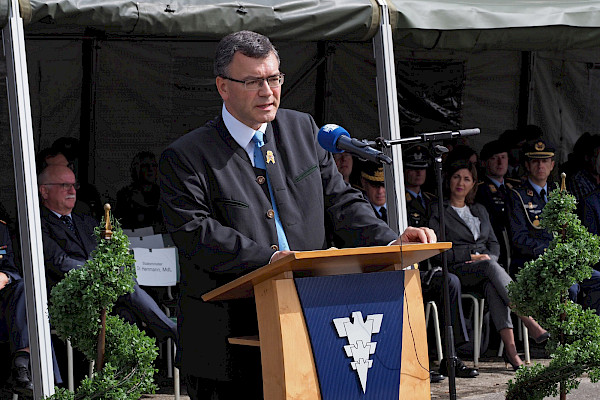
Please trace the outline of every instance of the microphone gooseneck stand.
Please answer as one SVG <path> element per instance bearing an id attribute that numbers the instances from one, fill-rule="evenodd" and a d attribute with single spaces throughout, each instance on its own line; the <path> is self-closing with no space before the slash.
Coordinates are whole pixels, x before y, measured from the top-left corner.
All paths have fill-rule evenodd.
<path id="1" fill-rule="evenodd" d="M 438 194 L 438 204 L 440 224 L 440 241 L 445 241 L 445 223 L 443 205 L 442 182 L 442 154 L 447 153 L 448 149 L 441 145 L 433 144 L 436 142 L 463 136 L 470 136 L 480 134 L 479 128 L 468 129 L 455 131 L 448 131 L 425 133 L 412 137 L 393 140 L 386 140 L 380 137 L 373 142 L 364 141 L 369 145 L 376 145 L 382 148 L 398 144 L 408 144 L 422 142 L 429 142 L 432 148 L 431 151 L 434 157 L 436 174 L 436 179 Z M 453 330 L 451 318 L 449 287 L 449 277 L 446 252 L 442 252 L 443 291 L 445 330 L 445 342 L 449 389 L 449 396 L 450 400 L 456 400 L 455 368 L 457 363 L 457 359 L 454 344 Z M 475 346 L 480 344 L 474 343 Z"/>
<path id="2" fill-rule="evenodd" d="M 444 311 L 445 321 L 445 339 L 446 357 L 449 385 L 449 398 L 453 400 L 457 399 L 456 398 L 455 368 L 457 361 L 454 344 L 453 329 L 450 316 L 451 317 L 449 287 L 449 276 L 447 262 L 447 253 L 442 251 L 441 256 L 442 260 L 443 286 Z M 434 156 L 438 194 L 439 225 L 440 224 L 439 240 L 443 242 L 446 240 L 445 229 L 445 221 L 443 205 L 442 184 L 442 154 L 448 152 L 447 148 L 440 145 L 434 145 L 432 151 Z"/>

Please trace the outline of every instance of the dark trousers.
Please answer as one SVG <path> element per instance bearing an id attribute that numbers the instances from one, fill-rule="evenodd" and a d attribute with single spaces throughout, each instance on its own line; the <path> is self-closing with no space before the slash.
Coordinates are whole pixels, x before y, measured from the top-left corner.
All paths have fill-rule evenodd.
<path id="1" fill-rule="evenodd" d="M 144 322 L 160 342 L 165 341 L 169 337 L 177 341 L 177 326 L 160 308 L 154 299 L 136 283 L 134 287 L 134 293 L 123 295 L 117 301 L 115 309 L 118 310 L 119 315 L 129 322 Z"/>
<path id="2" fill-rule="evenodd" d="M 467 330 L 464 317 L 461 298 L 462 294 L 460 281 L 456 275 L 449 273 L 449 285 L 450 315 L 453 331 L 455 348 L 469 341 Z M 442 271 L 435 271 L 428 282 L 428 273 L 433 273 L 430 271 L 421 271 L 422 289 L 423 297 L 425 302 L 432 301 L 436 302 L 438 307 L 441 321 L 440 322 L 441 326 L 445 327 L 445 322 L 443 282 L 443 275 Z M 441 328 L 443 336 L 445 333 L 445 329 Z"/>
<path id="3" fill-rule="evenodd" d="M 27 326 L 27 315 L 25 301 L 24 283 L 22 279 L 13 282 L 0 291 L 0 339 L 8 340 L 10 344 L 10 348 L 12 353 L 18 350 L 29 347 L 29 340 Z"/>
<path id="4" fill-rule="evenodd" d="M 583 292 L 585 295 L 582 306 L 585 308 L 589 308 L 595 311 L 597 315 L 600 315 L 600 272 L 593 269 L 591 277 L 573 285 L 569 289 L 569 297 L 573 302 L 577 302 L 579 293 Z"/>
<path id="5" fill-rule="evenodd" d="M 0 341 L 9 340 L 11 355 L 17 351 L 29 347 L 29 342 L 24 284 L 23 280 L 19 280 L 13 282 L 0 291 Z M 53 365 L 55 384 L 63 383 L 54 352 L 54 346 L 52 346 Z"/>

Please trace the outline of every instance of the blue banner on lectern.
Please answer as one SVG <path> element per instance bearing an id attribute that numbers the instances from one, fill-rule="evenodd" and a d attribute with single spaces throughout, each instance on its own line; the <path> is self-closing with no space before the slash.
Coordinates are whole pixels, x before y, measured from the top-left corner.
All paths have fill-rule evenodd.
<path id="1" fill-rule="evenodd" d="M 320 386 L 322 400 L 370 400 L 399 399 L 404 293 L 404 272 L 400 271 L 304 278 L 295 279 L 297 289 L 309 333 Z"/>

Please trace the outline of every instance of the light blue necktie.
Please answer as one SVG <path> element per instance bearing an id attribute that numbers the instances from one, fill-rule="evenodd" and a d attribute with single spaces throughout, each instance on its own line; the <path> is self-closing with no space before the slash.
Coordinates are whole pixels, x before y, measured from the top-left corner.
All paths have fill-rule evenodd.
<path id="1" fill-rule="evenodd" d="M 255 145 L 254 150 L 254 166 L 265 170 L 267 184 L 271 200 L 277 232 L 278 240 L 278 246 L 280 251 L 289 250 L 287 239 L 280 220 L 270 181 L 268 174 L 266 172 L 266 165 L 260 148 L 264 145 L 263 132 L 259 131 L 256 131 L 252 139 Z"/>

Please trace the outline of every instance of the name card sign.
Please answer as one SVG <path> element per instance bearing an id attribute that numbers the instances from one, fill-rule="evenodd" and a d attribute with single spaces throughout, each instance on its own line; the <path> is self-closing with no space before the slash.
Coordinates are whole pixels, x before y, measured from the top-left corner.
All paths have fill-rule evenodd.
<path id="1" fill-rule="evenodd" d="M 130 248 L 137 248 L 156 249 L 160 249 L 165 247 L 163 237 L 160 233 L 155 235 L 146 236 L 140 237 L 129 237 L 130 244 Z"/>
<path id="2" fill-rule="evenodd" d="M 157 248 L 153 249 L 141 248 L 133 248 L 138 283 L 143 286 L 174 286 L 177 282 L 177 249 L 173 247 L 171 248 Z"/>
<path id="3" fill-rule="evenodd" d="M 150 227 L 145 227 L 133 229 L 123 229 L 123 233 L 127 236 L 131 238 L 132 237 L 142 237 L 147 236 L 154 235 L 154 230 L 152 226 L 148 226 Z"/>

